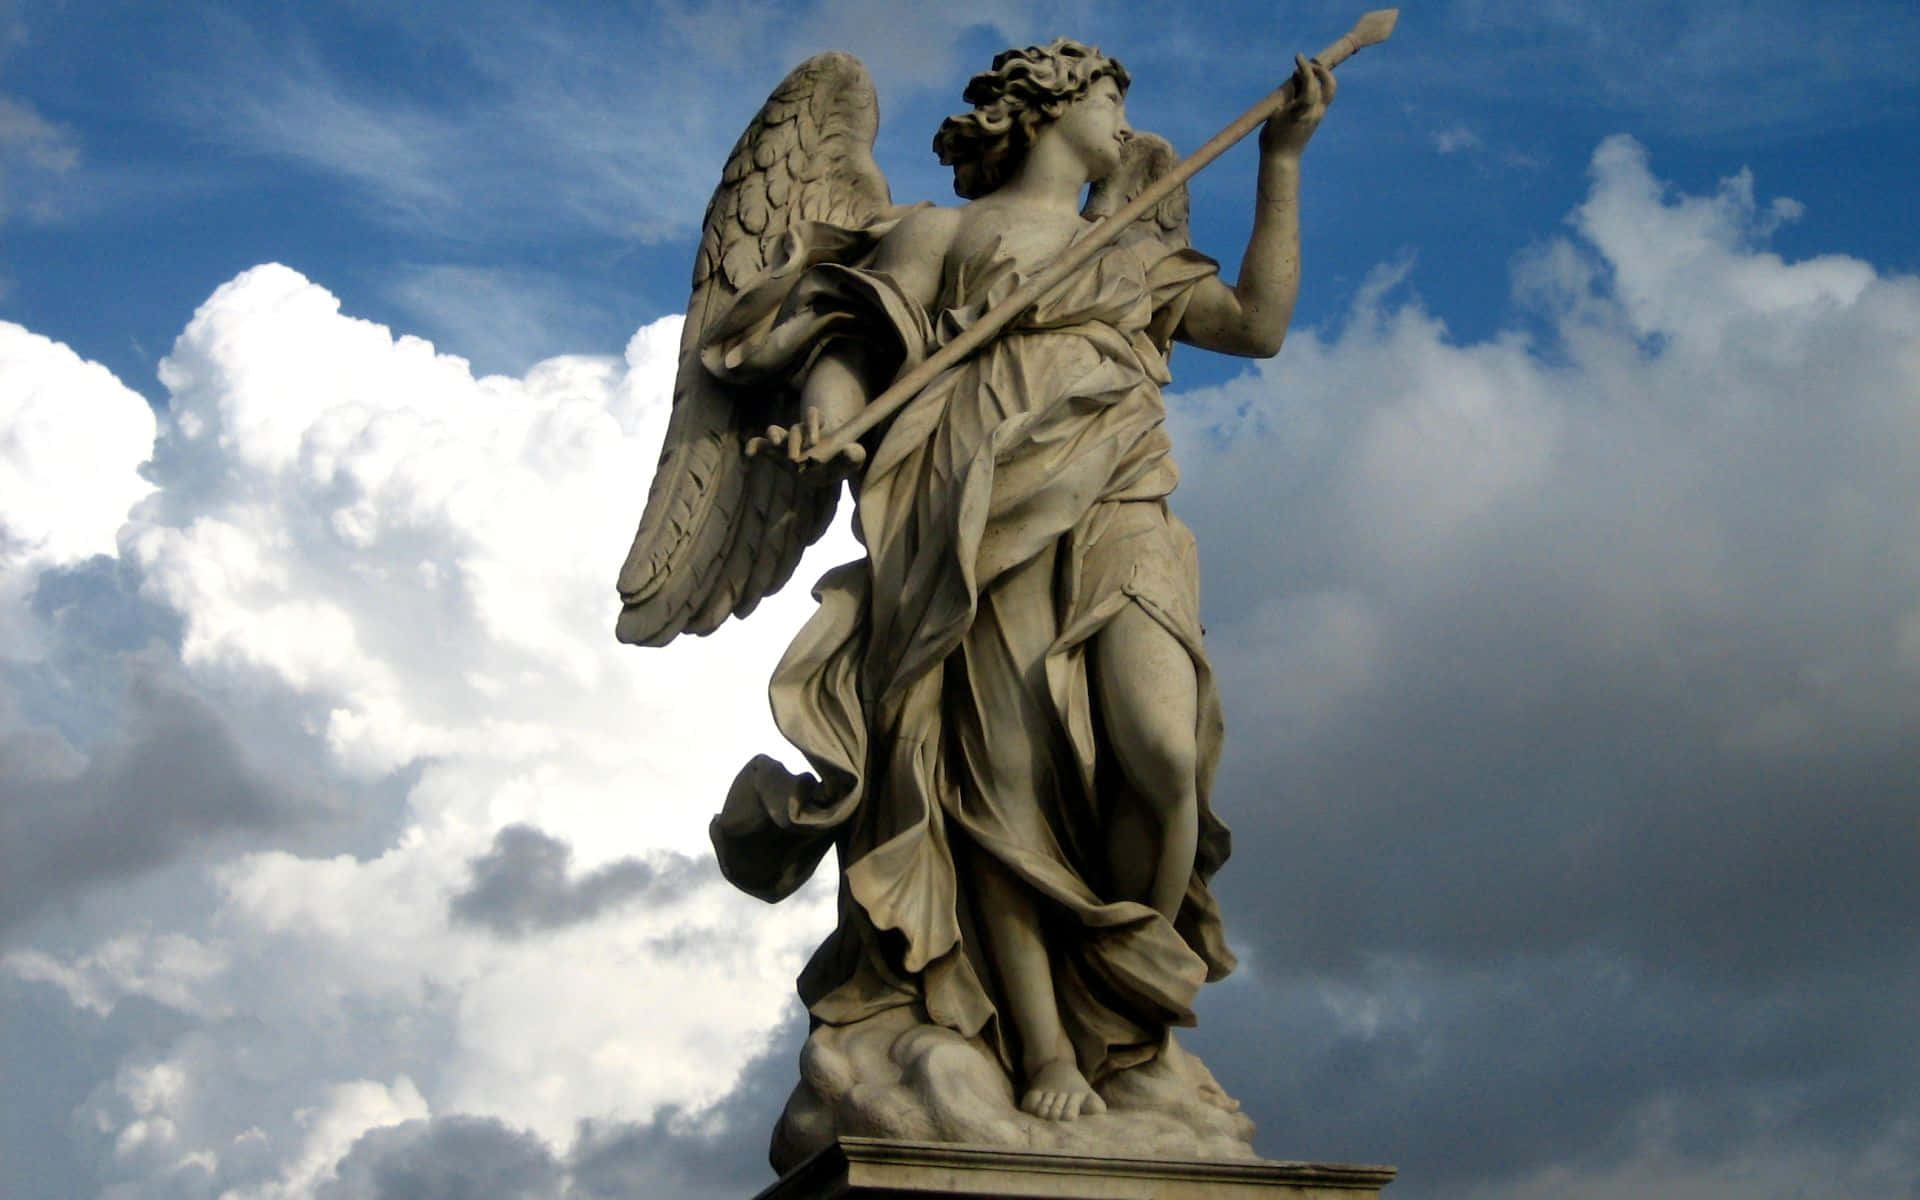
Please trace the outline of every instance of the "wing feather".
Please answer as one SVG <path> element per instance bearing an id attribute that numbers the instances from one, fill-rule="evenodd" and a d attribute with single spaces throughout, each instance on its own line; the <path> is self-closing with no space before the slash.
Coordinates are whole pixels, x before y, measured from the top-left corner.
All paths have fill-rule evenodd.
<path id="1" fill-rule="evenodd" d="M 1137 131 L 1125 142 L 1119 171 L 1091 187 L 1082 215 L 1096 221 L 1116 211 L 1177 164 L 1178 156 L 1171 144 L 1159 135 Z M 1185 248 L 1191 245 L 1189 230 L 1189 193 L 1183 184 L 1141 216 L 1124 236 L 1149 236 L 1173 248 Z"/>
<path id="2" fill-rule="evenodd" d="M 775 459 L 746 457 L 745 439 L 783 415 L 786 396 L 743 393 L 718 381 L 700 365 L 698 350 L 707 331 L 745 285 L 768 268 L 785 234 L 800 220 L 831 220 L 855 226 L 876 220 L 891 203 L 886 184 L 871 155 L 879 117 L 871 79 L 857 58 L 838 52 L 810 58 L 782 81 L 733 147 L 703 221 L 667 436 L 639 527 L 618 581 L 623 606 L 616 632 L 621 641 L 658 646 L 685 632 L 706 634 L 734 615 L 744 615 L 789 579 L 803 550 L 823 533 L 834 512 L 839 486 L 808 480 Z"/>

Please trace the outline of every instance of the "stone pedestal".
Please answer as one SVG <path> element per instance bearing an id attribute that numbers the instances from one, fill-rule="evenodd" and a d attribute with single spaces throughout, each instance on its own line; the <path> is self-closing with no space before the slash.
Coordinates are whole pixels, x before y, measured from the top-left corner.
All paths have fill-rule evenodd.
<path id="1" fill-rule="evenodd" d="M 958 1200 L 969 1197 L 998 1200 L 1359 1200 L 1376 1197 L 1397 1172 L 1390 1167 L 1251 1160 L 1156 1160 L 846 1137 L 809 1158 L 759 1195 L 755 1200 Z"/>

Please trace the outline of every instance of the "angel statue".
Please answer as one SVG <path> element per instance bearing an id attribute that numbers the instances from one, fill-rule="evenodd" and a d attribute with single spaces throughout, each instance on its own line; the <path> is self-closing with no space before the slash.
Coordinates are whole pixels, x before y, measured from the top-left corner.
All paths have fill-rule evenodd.
<path id="1" fill-rule="evenodd" d="M 751 895 L 776 902 L 802 885 L 831 846 L 840 865 L 838 923 L 797 981 L 813 1026 L 772 1156 L 781 1170 L 841 1135 L 1199 1156 L 1249 1155 L 1251 1124 L 1169 1030 L 1192 1022 L 1196 991 L 1234 966 L 1209 881 L 1228 856 L 1228 833 L 1208 801 L 1224 727 L 1200 626 L 1195 539 L 1167 505 L 1177 480 L 1162 394 L 1172 342 L 1253 358 L 1278 352 L 1297 296 L 1300 158 L 1336 91 L 1328 66 L 1304 58 L 1261 132 L 1253 228 L 1235 284 L 1187 243 L 1184 191 L 1171 193 L 968 356 L 942 369 L 860 437 L 832 443 L 888 387 L 963 334 L 1174 160 L 1166 143 L 1127 125 L 1128 71 L 1090 46 L 1064 39 L 998 54 L 933 140 L 964 204 L 895 206 L 871 152 L 878 121 L 873 84 L 856 58 L 831 52 L 802 63 L 776 89 L 736 143 L 704 217 L 665 450 L 620 581 L 619 639 L 644 646 L 709 632 L 780 587 L 850 486 L 863 558 L 828 571 L 815 588 L 819 606 L 774 671 L 769 692 L 778 727 L 814 768 L 798 776 L 763 755 L 742 769 L 711 829 L 724 875 Z"/>

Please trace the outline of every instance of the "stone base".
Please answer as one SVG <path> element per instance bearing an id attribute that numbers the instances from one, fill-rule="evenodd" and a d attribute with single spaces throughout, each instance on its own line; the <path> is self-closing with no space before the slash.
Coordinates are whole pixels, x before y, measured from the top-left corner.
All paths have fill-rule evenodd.
<path id="1" fill-rule="evenodd" d="M 1376 1196 L 1397 1174 L 1391 1167 L 1242 1160 L 1164 1160 L 1100 1156 L 988 1147 L 846 1137 L 815 1154 L 763 1192 L 755 1200 L 957 1200 L 968 1197 L 1003 1200 L 1357 1200 Z"/>

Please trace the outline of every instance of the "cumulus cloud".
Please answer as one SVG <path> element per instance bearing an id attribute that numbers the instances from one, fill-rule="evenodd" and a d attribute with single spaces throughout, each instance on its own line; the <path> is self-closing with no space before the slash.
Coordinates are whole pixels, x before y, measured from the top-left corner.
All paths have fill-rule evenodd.
<path id="1" fill-rule="evenodd" d="M 777 742 L 764 702 L 765 669 L 811 606 L 801 589 L 721 637 L 641 654 L 612 643 L 613 577 L 634 527 L 667 413 L 679 318 L 640 330 L 623 358 L 550 359 L 521 378 L 475 378 L 464 362 L 340 312 L 333 296 L 292 271 L 271 265 L 244 274 L 208 299 L 161 367 L 170 402 L 150 473 L 157 488 L 107 541 L 120 557 L 34 575 L 42 609 L 80 603 L 86 573 L 127 576 L 141 605 L 172 618 L 137 631 L 193 694 L 130 691 L 123 735 L 77 749 L 32 717 L 49 705 L 27 694 L 8 769 L 33 784 L 18 888 L 41 901 L 59 887 L 100 898 L 144 863 L 208 831 L 338 814 L 338 796 L 370 798 L 400 786 L 397 810 L 350 854 L 284 836 L 203 850 L 214 892 L 165 923 L 129 926 L 69 946 L 28 944 L 4 960 L 14 981 L 58 989 L 78 1009 L 118 1021 L 167 1012 L 136 1057 L 83 1107 L 109 1182 L 167 1179 L 249 1195 L 308 1195 L 366 1130 L 442 1113 L 494 1119 L 563 1147 L 578 1120 L 642 1118 L 665 1104 L 695 1114 L 724 1098 L 765 1034 L 787 1017 L 795 973 L 820 934 L 831 891 L 821 887 L 768 914 L 685 857 L 706 854 L 705 824 L 737 765 Z M 308 778 L 292 797 L 262 782 L 234 731 L 256 729 L 261 710 L 279 719 Z M 105 845 L 90 876 L 38 857 L 67 825 Z M 56 625 L 62 639 L 102 635 L 97 613 Z M 828 560 L 854 552 L 843 529 L 820 548 Z"/>
<path id="2" fill-rule="evenodd" d="M 1898 931 L 1919 895 L 1913 804 L 1920 679 L 1908 632 L 1920 597 L 1920 552 L 1909 531 L 1920 502 L 1919 282 L 1837 254 L 1788 263 L 1765 247 L 1792 202 L 1760 202 L 1745 172 L 1708 195 L 1680 195 L 1659 180 L 1638 143 L 1614 137 L 1594 153 L 1591 190 L 1566 230 L 1515 264 L 1516 293 L 1535 331 L 1461 344 L 1407 292 L 1403 272 L 1383 272 L 1337 329 L 1303 332 L 1258 373 L 1175 406 L 1188 481 L 1175 500 L 1200 534 L 1231 726 L 1222 798 L 1251 869 L 1230 864 L 1221 881 L 1255 969 L 1222 1028 L 1254 1040 L 1251 1012 L 1292 1013 L 1265 1069 L 1289 1083 L 1271 1102 L 1280 1129 L 1366 1157 L 1388 1148 L 1443 1190 L 1481 1173 L 1559 1168 L 1599 1195 L 1627 1179 L 1737 1177 L 1755 1147 L 1821 1164 L 1837 1144 L 1885 1155 L 1875 1133 L 1916 1119 L 1913 1094 L 1875 1049 L 1911 1019 L 1891 997 L 1920 977 L 1920 960 Z M 1499 1142 L 1502 1165 L 1462 1163 L 1458 1146 Z M 1266 497 L 1261 521 L 1242 517 L 1251 494 Z"/>
<path id="3" fill-rule="evenodd" d="M 115 537 L 131 506 L 153 489 L 138 471 L 152 453 L 157 423 L 145 401 L 99 364 L 83 360 L 69 348 L 9 322 L 0 322 L 0 641 L 8 658 L 29 657 L 34 640 L 20 611 L 40 571 L 115 552 Z"/>
<path id="4" fill-rule="evenodd" d="M 376 1128 L 362 1136 L 340 1162 L 334 1174 L 315 1194 L 318 1200 L 462 1200 L 484 1196 L 512 1200 L 545 1200 L 560 1195 L 562 1175 L 556 1155 L 538 1138 L 492 1119 L 454 1116 L 431 1121 L 417 1120 Z"/>
<path id="5" fill-rule="evenodd" d="M 761 1188 L 770 1176 L 765 1164 L 768 1134 L 794 1078 L 791 1049 L 804 1029 L 797 1019 L 783 1026 L 746 1068 L 739 1086 L 725 1102 L 695 1114 L 669 1106 L 645 1121 L 585 1120 L 564 1152 L 528 1132 L 496 1119 L 450 1115 L 374 1128 L 361 1136 L 318 1190 L 318 1197 L 362 1200 L 482 1197 L 565 1198 L 569 1200 L 620 1200 L 643 1195 L 670 1195 L 683 1200 L 733 1200 Z"/>
<path id="6" fill-rule="evenodd" d="M 1284 355 L 1233 383 L 1171 402 L 1186 480 L 1175 501 L 1202 540 L 1208 620 L 1232 729 L 1217 795 L 1240 848 L 1220 880 L 1246 969 L 1210 992 L 1195 1043 L 1260 1120 L 1272 1154 L 1398 1160 L 1415 1195 L 1617 1194 L 1637 1185 L 1774 1194 L 1823 1178 L 1864 1193 L 1913 1175 L 1911 1073 L 1884 1050 L 1911 1028 L 1900 1000 L 1915 988 L 1911 731 L 1920 715 L 1920 552 L 1910 536 L 1920 435 L 1920 283 L 1839 255 L 1788 263 L 1766 248 L 1769 230 L 1797 214 L 1744 175 L 1701 197 L 1668 188 L 1634 142 L 1602 145 L 1586 200 L 1512 272 L 1523 331 L 1463 344 L 1410 295 L 1411 269 L 1383 270 L 1333 328 L 1296 331 Z M 73 1128 L 109 1195 L 459 1194 L 479 1164 L 529 1195 L 746 1194 L 793 1067 L 792 976 L 833 917 L 829 885 L 770 909 L 727 890 L 706 866 L 704 826 L 738 763 L 778 744 L 763 701 L 765 673 L 810 605 L 796 589 L 715 638 L 642 653 L 611 644 L 612 585 L 664 427 L 678 319 L 640 329 L 619 358 L 563 358 L 487 379 L 425 342 L 346 315 L 324 287 L 271 265 L 222 286 L 197 313 L 164 363 L 165 421 L 120 403 L 97 421 L 126 446 L 94 474 L 123 484 L 124 501 L 16 559 L 17 613 L 41 633 L 34 669 L 8 676 L 9 778 L 39 780 L 33 827 L 54 838 L 66 806 L 124 797 L 122 778 L 168 779 L 140 748 L 233 763 L 219 803 L 179 800 L 118 823 L 210 847 L 169 907 L 114 906 L 132 858 L 66 886 L 97 901 L 87 922 L 32 915 L 3 968 L 37 1023 L 56 1010 L 107 1031 Z M 53 686 L 88 645 L 159 656 L 168 687 L 94 712 Z M 378 803 L 391 811 L 332 842 L 293 832 L 305 813 Z M 266 749 L 308 778 L 297 792 L 260 783 Z M 801 577 L 856 549 L 841 532 Z M 26 334 L 29 359 L 79 369 Z"/>
<path id="7" fill-rule="evenodd" d="M 89 756 L 78 751 L 55 732 L 34 726 L 0 734 L 0 928 L 106 879 L 123 878 L 163 862 L 209 836 L 266 831 L 296 818 L 297 792 L 259 771 L 206 701 L 167 677 L 164 665 L 138 659 L 121 718 L 125 724 Z"/>
<path id="8" fill-rule="evenodd" d="M 111 878 L 123 878 L 168 861 L 202 840 L 234 832 L 258 832 L 288 823 L 291 789 L 261 772 L 164 651 L 148 649 L 166 630 L 166 618 L 138 604 L 116 559 L 118 535 L 132 510 L 155 489 L 142 472 L 153 451 L 158 424 L 149 405 L 101 366 L 17 325 L 0 323 L 0 929 Z"/>

